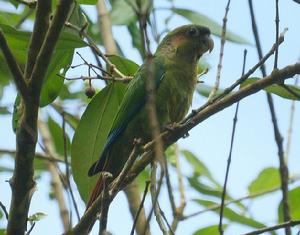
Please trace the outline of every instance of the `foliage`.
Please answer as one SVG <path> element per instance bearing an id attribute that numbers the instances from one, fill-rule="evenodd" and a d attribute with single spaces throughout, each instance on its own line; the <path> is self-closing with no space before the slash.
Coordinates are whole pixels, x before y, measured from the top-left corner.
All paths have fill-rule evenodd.
<path id="1" fill-rule="evenodd" d="M 86 58 L 87 47 L 90 42 L 83 39 L 83 33 L 65 26 L 62 31 L 55 49 L 52 55 L 43 85 L 40 100 L 41 121 L 46 123 L 51 137 L 56 159 L 60 162 L 65 161 L 64 154 L 71 163 L 70 174 L 75 183 L 82 200 L 86 202 L 98 176 L 88 177 L 87 173 L 90 166 L 99 158 L 99 154 L 103 148 L 109 131 L 127 86 L 125 83 L 107 81 L 103 82 L 89 80 L 88 88 L 95 84 L 97 92 L 91 100 L 85 97 L 81 79 L 74 78 L 77 81 L 67 81 L 63 78 L 74 72 L 72 65 L 77 68 L 78 55 L 74 52 L 85 52 L 81 56 L 89 62 L 90 58 Z M 179 151 L 175 152 L 175 146 L 171 146 L 166 153 L 172 175 L 177 169 L 176 158 L 180 158 L 182 165 L 188 169 L 183 175 L 184 185 L 193 197 L 188 197 L 188 203 L 194 204 L 196 208 L 219 213 L 222 185 L 214 176 L 213 170 L 208 167 L 200 154 L 194 154 L 191 150 L 182 148 L 176 145 Z M 0 0 L 1 4 L 11 4 L 18 9 L 18 13 L 7 11 L 0 6 L 0 26 L 21 70 L 25 69 L 32 28 L 35 17 L 30 8 L 15 0 L 7 1 Z M 11 88 L 11 74 L 2 53 L 0 53 L 0 116 L 10 116 L 12 123 L 12 128 L 15 132 L 23 112 L 21 99 L 14 88 Z M 141 37 L 137 16 L 132 6 L 133 1 L 111 0 L 110 20 L 114 28 L 122 27 L 128 31 L 128 36 L 137 52 L 143 59 Z M 226 229 L 232 223 L 255 228 L 261 228 L 265 226 L 265 221 L 260 221 L 251 214 L 247 204 L 229 191 L 226 196 L 226 205 L 224 209 L 224 217 L 227 223 L 222 227 Z M 86 9 L 83 5 L 95 5 L 97 0 L 79 0 L 74 4 L 67 21 L 84 30 L 96 44 L 102 49 L 103 33 L 99 28 L 98 22 L 94 22 Z M 248 185 L 248 201 L 253 202 L 262 195 L 269 194 L 280 188 L 280 180 L 278 168 L 272 167 L 265 167 Z M 166 10 L 173 17 L 182 17 L 189 22 L 208 26 L 215 37 L 219 39 L 222 32 L 222 25 L 206 15 L 190 9 L 178 8 L 172 2 Z M 108 60 L 123 74 L 129 77 L 133 76 L 139 68 L 138 62 L 130 60 L 131 55 L 125 54 L 119 46 L 120 55 L 105 55 Z M 263 89 L 286 100 L 299 100 L 300 88 L 295 85 L 289 85 L 275 84 Z M 108 74 L 116 77 L 116 72 L 110 67 L 92 61 L 93 67 L 89 64 L 85 63 L 88 68 L 88 74 L 79 69 L 78 77 L 94 75 L 98 78 Z M 300 187 L 295 187 L 289 191 L 289 201 L 292 219 L 300 219 Z M 49 173 L 49 161 L 37 156 L 34 161 L 35 177 L 43 177 L 42 173 Z M 233 44 L 246 46 L 252 44 L 249 40 L 233 32 L 228 30 L 225 38 Z M 210 84 L 199 83 L 197 87 L 197 93 L 196 98 L 206 99 L 213 88 Z M 208 225 L 195 231 L 193 235 L 218 234 L 218 225 Z M 149 169 L 145 169 L 137 179 L 140 194 L 144 189 L 145 181 L 149 179 Z M 142 1 L 150 9 L 149 26 L 153 31 L 157 31 L 153 19 L 153 12 L 157 11 L 155 0 L 153 6 L 148 6 L 149 1 Z M 166 18 L 164 29 L 150 36 L 155 46 L 169 28 Z M 70 184 L 65 179 L 64 163 L 57 163 L 64 186 L 68 192 Z M 3 93 L 13 89 L 14 105 L 3 102 Z M 198 65 L 198 73 L 201 74 L 212 66 L 204 58 Z M 28 217 L 29 222 L 37 222 L 43 218 L 47 220 L 46 214 L 39 212 Z M 0 159 L 14 159 L 15 151 L 0 151 Z M 0 173 L 12 174 L 13 168 L 0 161 Z M 240 88 L 253 84 L 261 79 L 253 76 L 241 84 Z M 278 205 L 278 222 L 283 222 L 282 207 L 282 201 Z M 44 149 L 45 142 L 41 144 L 47 158 L 53 158 L 49 152 Z M 218 89 L 215 95 L 219 96 L 225 89 Z M 0 221 L 6 220 L 0 210 Z M 66 128 L 62 126 L 62 117 L 67 124 Z M 115 38 L 117 45 L 123 38 Z M 5 234 L 4 230 L 0 228 L 0 234 Z M 25 24 L 21 20 L 26 16 Z M 176 181 L 171 177 L 172 184 Z M 57 5 L 57 0 L 52 2 Z M 101 73 L 104 68 L 106 72 Z"/>

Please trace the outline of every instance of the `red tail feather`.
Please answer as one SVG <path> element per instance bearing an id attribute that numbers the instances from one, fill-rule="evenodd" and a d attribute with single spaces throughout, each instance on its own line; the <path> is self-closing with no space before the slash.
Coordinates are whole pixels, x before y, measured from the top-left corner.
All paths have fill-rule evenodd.
<path id="1" fill-rule="evenodd" d="M 103 185 L 102 183 L 102 179 L 101 174 L 92 192 L 89 197 L 88 204 L 87 202 L 86 210 L 92 206 L 92 205 L 97 198 L 100 194 L 102 190 Z"/>

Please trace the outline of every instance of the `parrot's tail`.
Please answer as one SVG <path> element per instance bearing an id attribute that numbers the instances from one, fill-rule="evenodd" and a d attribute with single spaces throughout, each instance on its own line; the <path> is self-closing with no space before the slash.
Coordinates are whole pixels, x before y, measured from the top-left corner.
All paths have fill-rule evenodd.
<path id="1" fill-rule="evenodd" d="M 101 193 L 103 186 L 102 177 L 100 173 L 100 176 L 92 192 L 89 197 L 89 199 L 87 203 L 86 210 L 88 210 L 97 198 Z"/>

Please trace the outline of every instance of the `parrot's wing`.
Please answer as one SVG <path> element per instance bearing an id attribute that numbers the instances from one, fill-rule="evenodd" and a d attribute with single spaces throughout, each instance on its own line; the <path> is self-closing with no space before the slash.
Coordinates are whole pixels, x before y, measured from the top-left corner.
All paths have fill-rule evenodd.
<path id="1" fill-rule="evenodd" d="M 114 120 L 105 145 L 102 152 L 99 160 L 93 164 L 89 170 L 88 175 L 91 176 L 97 173 L 102 170 L 105 163 L 108 155 L 106 154 L 110 147 L 123 132 L 129 123 L 132 119 L 144 105 L 146 100 L 146 85 L 148 74 L 149 69 L 152 69 L 153 73 L 153 77 L 155 78 L 156 88 L 158 88 L 159 84 L 163 80 L 165 72 L 164 63 L 161 59 L 156 57 L 153 60 L 151 67 L 145 63 L 139 69 L 133 79 L 129 84 Z"/>

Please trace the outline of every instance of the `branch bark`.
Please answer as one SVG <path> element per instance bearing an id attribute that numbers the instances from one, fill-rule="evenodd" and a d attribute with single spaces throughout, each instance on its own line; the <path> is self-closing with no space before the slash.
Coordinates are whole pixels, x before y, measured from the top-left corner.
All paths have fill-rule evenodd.
<path id="1" fill-rule="evenodd" d="M 35 190 L 35 182 L 33 178 L 34 171 L 33 164 L 35 153 L 35 149 L 37 141 L 37 122 L 40 94 L 46 72 L 54 49 L 60 33 L 64 24 L 73 0 L 61 0 L 57 6 L 56 13 L 47 32 L 46 36 L 36 60 L 31 77 L 25 90 L 25 80 L 20 70 L 16 70 L 18 77 L 14 79 L 18 88 L 21 87 L 20 92 L 24 90 L 22 93 L 24 110 L 20 119 L 16 134 L 16 151 L 15 168 L 10 183 L 12 190 L 12 195 L 7 230 L 7 235 L 23 235 L 26 229 L 29 208 L 32 195 Z M 14 68 L 18 68 L 14 60 L 8 60 L 9 65 L 13 65 L 13 67 L 9 66 L 13 75 L 15 72 Z M 14 58 L 8 52 L 6 58 Z M 3 37 L 0 36 L 1 44 L 3 44 Z M 23 80 L 18 79 L 22 77 Z"/>
<path id="2" fill-rule="evenodd" d="M 300 74 L 300 62 L 292 65 L 287 66 L 280 70 L 275 70 L 268 76 L 252 84 L 246 86 L 234 93 L 228 95 L 203 109 L 199 108 L 200 112 L 196 110 L 194 114 L 184 122 L 179 124 L 177 128 L 170 131 L 166 131 L 160 135 L 163 139 L 166 147 L 172 144 L 185 135 L 190 130 L 208 118 L 233 104 L 250 95 L 258 92 L 270 85 L 282 82 L 286 79 L 290 78 L 297 74 Z M 135 163 L 122 184 L 120 190 L 130 184 L 135 178 L 152 160 L 154 144 L 156 140 L 153 140 L 143 147 L 140 159 Z M 101 205 L 101 197 L 98 197 L 90 208 L 86 212 L 78 223 L 69 234 L 85 234 L 91 224 L 93 224 L 96 216 Z M 117 190 L 112 194 L 112 198 L 117 194 L 118 190 Z M 113 185 L 113 181 L 111 185 Z"/>

